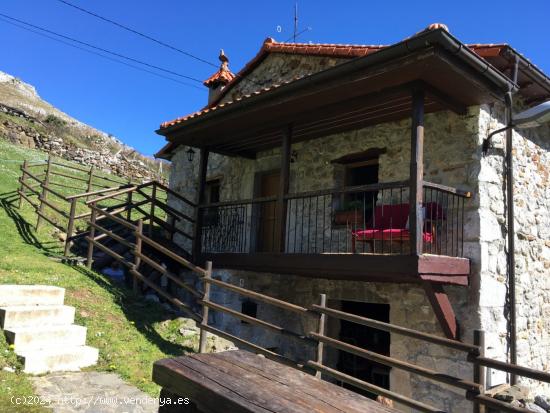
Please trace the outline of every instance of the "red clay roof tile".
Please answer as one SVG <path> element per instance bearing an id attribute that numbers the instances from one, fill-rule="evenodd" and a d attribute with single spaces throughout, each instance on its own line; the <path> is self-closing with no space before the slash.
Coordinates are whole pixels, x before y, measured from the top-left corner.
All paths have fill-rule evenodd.
<path id="1" fill-rule="evenodd" d="M 224 61 L 220 70 L 204 82 L 207 86 L 212 82 L 221 80 L 228 82 L 218 98 L 208 107 L 185 116 L 166 122 L 162 123 L 161 128 L 166 128 L 211 111 L 231 104 L 251 96 L 251 93 L 224 104 L 219 104 L 220 101 L 228 92 L 234 86 L 256 67 L 270 53 L 298 54 L 316 56 L 353 58 L 366 56 L 387 47 L 383 45 L 359 45 L 337 44 L 281 43 L 277 42 L 272 38 L 267 38 L 263 43 L 262 47 L 256 56 L 251 60 L 235 75 L 225 66 L 226 71 L 223 71 Z M 473 44 L 467 46 L 482 58 L 498 56 L 504 48 L 509 47 L 505 44 Z M 261 89 L 253 94 L 259 94 L 279 87 L 284 84 L 306 76 L 302 75 L 293 79 Z M 441 28 L 448 30 L 446 26 L 436 22 L 423 31 Z M 222 54 L 219 59 L 222 60 Z"/>

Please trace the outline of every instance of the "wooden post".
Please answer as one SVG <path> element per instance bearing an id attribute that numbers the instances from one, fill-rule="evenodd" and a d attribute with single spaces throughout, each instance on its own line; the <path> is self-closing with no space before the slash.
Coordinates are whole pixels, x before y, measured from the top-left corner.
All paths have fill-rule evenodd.
<path id="1" fill-rule="evenodd" d="M 91 192 L 91 191 L 93 187 L 93 182 L 94 168 L 95 167 L 91 166 L 88 175 L 87 189 L 86 192 Z M 87 202 L 89 200 L 89 196 L 87 196 L 86 199 Z"/>
<path id="2" fill-rule="evenodd" d="M 281 153 L 281 168 L 279 185 L 277 203 L 277 214 L 276 223 L 277 225 L 275 229 L 277 232 L 275 239 L 275 252 L 285 252 L 286 225 L 287 205 L 287 201 L 284 197 L 288 194 L 289 188 L 290 170 L 291 148 L 292 127 L 290 125 L 285 129 L 283 131 Z"/>
<path id="3" fill-rule="evenodd" d="M 89 237 L 90 239 L 88 243 L 87 260 L 87 269 L 91 269 L 92 265 L 94 246 L 93 242 L 92 241 L 95 237 L 95 227 L 92 225 L 90 225 Z M 91 215 L 90 222 L 91 224 L 95 224 L 97 215 L 96 205 L 97 204 L 93 203 L 90 205 L 91 211 Z"/>
<path id="4" fill-rule="evenodd" d="M 133 199 L 133 191 L 129 191 L 127 195 L 127 207 L 128 207 L 126 215 L 126 220 L 130 222 L 131 222 L 131 214 L 132 210 L 131 206 Z M 131 185 L 131 180 L 129 178 L 128 182 L 128 185 Z"/>
<path id="5" fill-rule="evenodd" d="M 21 168 L 22 173 L 21 176 L 21 182 L 19 199 L 19 203 L 18 208 L 21 208 L 23 199 L 23 197 L 20 193 L 24 193 L 25 189 L 24 185 L 25 181 L 26 173 L 28 163 L 29 162 L 25 159 Z"/>
<path id="6" fill-rule="evenodd" d="M 319 318 L 318 335 L 325 335 L 326 329 L 326 314 L 321 313 Z M 324 342 L 319 341 L 317 345 L 317 357 L 316 362 L 323 365 L 324 353 Z M 320 294 L 320 307 L 325 308 L 326 306 L 326 294 Z M 321 371 L 317 370 L 315 374 L 316 378 L 321 378 Z"/>
<path id="7" fill-rule="evenodd" d="M 154 222 L 155 206 L 157 188 L 156 187 L 156 183 L 153 183 L 152 188 L 151 202 L 150 215 L 150 224 L 148 234 L 149 232 L 149 237 L 152 238 L 153 236 L 153 226 Z"/>
<path id="8" fill-rule="evenodd" d="M 424 91 L 419 88 L 412 91 L 412 112 L 411 135 L 410 183 L 409 181 L 410 188 L 409 201 L 410 205 L 409 218 L 410 240 L 410 249 L 412 255 L 421 255 L 423 250 L 423 227 L 424 227 L 422 210 L 423 194 L 423 157 L 424 135 Z"/>
<path id="9" fill-rule="evenodd" d="M 138 271 L 141 261 L 140 255 L 142 251 L 142 241 L 141 236 L 143 233 L 143 220 L 139 219 L 137 223 L 137 227 L 135 233 L 135 237 L 134 260 L 134 271 Z M 133 290 L 137 295 L 139 292 L 139 282 L 135 274 L 133 276 Z"/>
<path id="10" fill-rule="evenodd" d="M 204 276 L 203 285 L 204 283 L 204 292 L 203 301 L 209 301 L 210 297 L 210 283 L 205 280 L 211 279 L 212 273 L 212 262 L 207 260 L 206 265 L 206 273 Z M 207 349 L 207 331 L 201 327 L 200 334 L 199 353 L 205 353 Z M 209 307 L 203 304 L 202 309 L 202 317 L 201 326 L 208 326 Z"/>
<path id="11" fill-rule="evenodd" d="M 42 193 L 40 199 L 39 213 L 37 218 L 36 229 L 37 230 L 39 229 L 42 219 L 41 214 L 44 214 L 44 203 L 42 199 L 46 200 L 48 192 L 47 193 L 47 188 L 49 184 L 49 179 L 51 170 L 52 162 L 52 156 L 49 154 L 47 164 L 44 181 L 42 183 Z"/>
<path id="12" fill-rule="evenodd" d="M 486 368 L 478 363 L 474 361 L 473 368 L 473 381 L 481 385 L 482 389 L 481 388 L 482 395 L 484 391 L 486 386 Z M 485 332 L 481 330 L 474 330 L 474 345 L 478 346 L 480 351 L 479 357 L 485 357 Z M 473 413 L 485 413 L 486 410 L 484 405 L 474 401 L 473 408 Z"/>
<path id="13" fill-rule="evenodd" d="M 201 148 L 200 151 L 199 172 L 198 179 L 197 204 L 195 212 L 195 221 L 193 241 L 193 259 L 196 265 L 202 250 L 202 217 L 203 215 L 200 210 L 199 206 L 204 203 L 205 199 L 206 180 L 209 152 L 209 150 L 205 148 Z"/>
<path id="14" fill-rule="evenodd" d="M 70 209 L 68 225 L 66 235 L 64 249 L 64 256 L 68 256 L 68 254 L 72 245 L 71 237 L 73 236 L 74 228 L 74 224 L 76 212 L 77 198 L 73 198 L 70 202 L 71 202 Z"/>

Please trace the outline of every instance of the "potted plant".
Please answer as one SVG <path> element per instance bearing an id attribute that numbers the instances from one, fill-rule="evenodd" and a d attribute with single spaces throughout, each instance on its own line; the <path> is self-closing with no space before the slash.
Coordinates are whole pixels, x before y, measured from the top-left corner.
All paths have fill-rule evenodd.
<path id="1" fill-rule="evenodd" d="M 352 200 L 344 203 L 343 207 L 335 212 L 334 219 L 334 223 L 337 225 L 344 225 L 359 226 L 363 225 L 364 218 L 363 213 L 363 202 L 356 200 Z"/>

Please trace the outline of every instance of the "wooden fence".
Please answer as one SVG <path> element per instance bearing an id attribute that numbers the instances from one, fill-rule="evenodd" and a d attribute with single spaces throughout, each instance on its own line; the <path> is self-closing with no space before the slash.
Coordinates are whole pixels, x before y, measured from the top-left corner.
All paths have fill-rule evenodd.
<path id="1" fill-rule="evenodd" d="M 485 412 L 486 406 L 501 412 L 524 413 L 532 412 L 525 408 L 515 407 L 508 403 L 484 395 L 486 367 L 544 382 L 550 384 L 550 374 L 521 366 L 495 360 L 485 357 L 485 340 L 483 331 L 474 331 L 473 344 L 462 342 L 363 317 L 328 307 L 326 294 L 321 294 L 319 304 L 307 308 L 237 286 L 211 277 L 211 262 L 203 276 L 204 286 L 202 304 L 201 341 L 200 352 L 206 351 L 206 342 L 205 331 L 227 339 L 240 346 L 285 364 L 307 371 L 313 370 L 317 377 L 326 376 L 389 399 L 422 412 L 441 413 L 446 412 L 439 408 L 375 385 L 344 373 L 324 363 L 326 346 L 393 368 L 399 369 L 457 389 L 465 392 L 464 397 L 472 402 L 474 413 Z M 473 365 L 473 378 L 461 378 L 367 350 L 329 336 L 326 331 L 328 317 L 345 321 L 418 340 L 461 352 L 465 355 L 465 361 Z M 294 337 L 309 345 L 313 342 L 316 346 L 315 359 L 300 364 L 273 351 L 209 325 L 208 320 L 209 310 L 220 312 L 277 334 Z M 291 331 L 282 326 L 247 315 L 223 305 L 210 301 L 210 286 L 214 286 L 284 310 L 317 319 L 318 330 L 302 334 Z"/>
<path id="2" fill-rule="evenodd" d="M 55 165 L 67 169 L 66 165 L 58 164 L 50 158 L 47 163 L 33 164 L 25 163 L 22 168 L 20 197 L 31 203 L 39 216 L 37 226 L 43 218 L 67 234 L 65 249 L 74 238 L 83 234 L 88 241 L 87 264 L 91 268 L 95 248 L 100 250 L 125 266 L 133 278 L 134 289 L 139 292 L 142 284 L 155 291 L 158 295 L 196 320 L 200 328 L 199 352 L 206 352 L 207 333 L 217 335 L 276 361 L 307 371 L 319 377 L 330 377 L 420 411 L 430 413 L 445 412 L 439 408 L 375 385 L 337 370 L 324 362 L 327 346 L 392 368 L 396 368 L 463 391 L 464 397 L 472 402 L 474 413 L 484 413 L 486 406 L 502 412 L 527 413 L 531 411 L 484 395 L 486 367 L 550 384 L 550 374 L 485 357 L 485 341 L 483 331 L 474 331 L 473 344 L 465 343 L 356 315 L 327 306 L 327 296 L 321 293 L 319 303 L 308 308 L 222 281 L 212 277 L 212 262 L 207 262 L 204 268 L 193 264 L 187 251 L 175 250 L 175 244 L 163 245 L 162 238 L 155 237 L 155 228 L 164 232 L 166 238 L 172 240 L 176 234 L 191 241 L 196 237 L 194 228 L 196 205 L 158 182 L 119 185 L 97 189 L 92 178 L 86 181 L 86 191 L 67 196 L 54 186 L 63 184 L 53 181 L 52 176 L 75 180 L 73 175 L 53 170 Z M 443 347 L 464 353 L 464 360 L 473 366 L 473 376 L 466 378 L 458 377 L 370 351 L 329 336 L 326 327 L 329 318 L 342 320 Z M 213 326 L 209 322 L 209 311 L 220 312 L 276 334 L 297 339 L 305 346 L 314 346 L 315 358 L 300 363 L 276 352 Z M 212 300 L 211 290 L 213 286 L 304 317 L 313 317 L 318 327 L 315 331 L 300 333 L 268 321 L 242 313 Z M 183 301 L 178 292 L 171 292 L 146 276 L 145 267 L 155 270 L 188 293 L 196 304 L 201 304 L 201 312 L 196 311 L 192 303 Z M 202 281 L 202 291 L 184 282 L 179 274 L 180 267 L 194 274 Z M 166 203 L 166 196 L 172 196 L 191 211 L 176 210 Z M 129 254 L 122 254 L 105 244 L 105 238 L 128 248 Z M 50 218 L 45 212 L 46 207 L 68 220 L 65 226 Z M 76 220 L 86 220 L 86 232 L 75 232 Z M 60 208 L 48 195 L 55 197 L 69 205 L 68 212 Z M 125 230 L 125 237 L 104 223 L 112 223 Z M 89 209 L 84 213 L 77 213 L 78 202 Z M 46 167 L 43 171 L 35 171 L 39 166 Z M 164 265 L 169 260 L 174 266 Z M 90 177 L 96 176 L 88 170 Z"/>
<path id="3" fill-rule="evenodd" d="M 85 236 L 88 232 L 88 221 L 91 215 L 87 202 L 91 197 L 102 197 L 95 205 L 114 212 L 143 209 L 150 206 L 149 216 L 152 225 L 166 225 L 166 217 L 178 216 L 177 211 L 170 212 L 170 208 L 166 203 L 168 188 L 159 182 L 153 181 L 143 184 L 134 182 L 115 176 L 108 176 L 92 167 L 88 168 L 59 161 L 50 156 L 46 162 L 24 162 L 21 168 L 20 186 L 18 193 L 20 198 L 19 205 L 25 200 L 33 207 L 37 215 L 36 229 L 45 221 L 58 229 L 64 236 L 64 255 L 68 256 L 74 241 Z"/>
<path id="4" fill-rule="evenodd" d="M 116 193 L 109 193 L 87 202 L 91 209 L 88 260 L 91 267 L 94 248 L 99 248 L 126 267 L 133 278 L 135 291 L 140 291 L 140 283 L 152 289 L 169 302 L 188 314 L 199 323 L 200 331 L 199 351 L 205 353 L 208 333 L 228 339 L 237 345 L 287 365 L 307 371 L 319 377 L 323 376 L 332 378 L 394 401 L 422 412 L 445 412 L 442 409 L 375 385 L 337 370 L 324 362 L 327 346 L 386 366 L 402 370 L 454 388 L 464 392 L 464 397 L 472 402 L 474 413 L 484 413 L 487 406 L 502 412 L 527 413 L 528 409 L 517 407 L 484 395 L 486 368 L 491 368 L 532 379 L 550 383 L 550 374 L 485 357 L 485 340 L 483 331 L 475 331 L 472 344 L 466 343 L 355 315 L 327 306 L 327 295 L 320 294 L 319 303 L 308 308 L 238 286 L 212 277 L 212 263 L 208 261 L 203 269 L 177 253 L 144 233 L 144 222 L 151 221 L 151 213 L 144 210 L 139 204 L 127 205 L 128 209 L 135 207 L 142 213 L 142 217 L 135 220 L 120 215 L 120 211 L 108 211 L 98 206 L 99 202 L 117 195 L 139 193 L 141 186 L 121 189 Z M 474 376 L 466 378 L 454 376 L 392 357 L 379 354 L 328 336 L 326 326 L 330 318 L 346 321 L 458 351 L 464 354 L 464 360 L 472 365 Z M 295 338 L 305 345 L 316 349 L 314 359 L 300 363 L 274 351 L 213 326 L 209 322 L 209 311 L 220 312 L 278 335 Z M 212 286 L 304 317 L 312 317 L 318 326 L 316 330 L 303 333 L 293 331 L 284 326 L 243 313 L 212 300 L 211 290 Z M 181 297 L 163 288 L 144 275 L 144 266 L 149 266 L 189 293 L 195 303 L 203 306 L 199 314 L 189 302 L 183 302 Z M 98 223 L 102 218 L 117 222 L 133 233 L 133 241 L 123 239 Z M 105 236 L 126 244 L 132 252 L 131 258 L 122 255 L 100 243 Z M 177 266 L 181 267 L 195 274 L 202 282 L 202 291 L 184 282 L 179 275 Z M 163 204 L 168 213 L 174 214 L 174 219 L 182 220 L 192 226 L 194 221 L 190 214 L 185 214 Z M 169 195 L 177 197 L 192 210 L 196 210 L 196 205 L 168 190 Z M 168 259 L 178 265 L 170 268 L 161 264 Z M 185 238 L 193 239 L 193 235 L 185 233 Z"/>

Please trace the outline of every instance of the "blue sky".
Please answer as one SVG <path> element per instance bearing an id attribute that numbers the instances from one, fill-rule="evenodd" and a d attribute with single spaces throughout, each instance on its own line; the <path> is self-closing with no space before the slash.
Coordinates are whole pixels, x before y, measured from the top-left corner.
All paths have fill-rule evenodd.
<path id="1" fill-rule="evenodd" d="M 161 122 L 196 110 L 205 104 L 208 92 L 200 83 L 194 83 L 200 90 L 175 83 L 104 59 L 36 35 L 0 21 L 0 37 L 3 41 L 0 69 L 36 86 L 41 96 L 62 110 L 87 123 L 114 135 L 146 154 L 152 154 L 162 146 L 164 140 L 153 132 Z M 395 43 L 434 22 L 446 23 L 453 34 L 465 43 L 509 43 L 547 73 L 550 73 L 550 4 L 549 0 L 513 1 L 464 1 L 460 2 L 430 1 L 326 1 L 300 0 L 299 5 L 300 28 L 312 27 L 298 39 L 305 42 L 375 44 Z M 75 4 L 155 37 L 216 64 L 219 49 L 223 47 L 230 60 L 230 68 L 235 72 L 257 53 L 264 39 L 270 36 L 282 42 L 292 35 L 294 0 L 259 1 L 103 0 L 70 0 Z M 75 38 L 202 80 L 214 72 L 215 68 L 164 48 L 69 7 L 55 0 L 3 0 L 0 4 L 0 12 Z"/>

